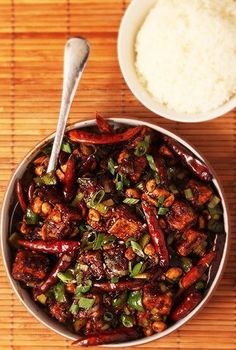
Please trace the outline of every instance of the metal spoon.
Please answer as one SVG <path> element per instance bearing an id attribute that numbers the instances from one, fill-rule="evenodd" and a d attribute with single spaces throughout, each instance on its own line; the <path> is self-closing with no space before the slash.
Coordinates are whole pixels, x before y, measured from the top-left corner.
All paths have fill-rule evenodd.
<path id="1" fill-rule="evenodd" d="M 58 122 L 48 167 L 46 172 L 48 173 L 55 170 L 63 138 L 68 117 L 73 99 L 84 69 L 87 62 L 90 50 L 89 43 L 85 39 L 81 38 L 71 38 L 66 42 L 64 54 L 64 74 L 62 95 L 61 104 Z"/>

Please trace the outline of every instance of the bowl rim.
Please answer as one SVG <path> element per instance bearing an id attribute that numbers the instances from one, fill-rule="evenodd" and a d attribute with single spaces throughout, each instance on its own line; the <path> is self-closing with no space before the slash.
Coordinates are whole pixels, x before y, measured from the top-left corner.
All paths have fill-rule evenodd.
<path id="1" fill-rule="evenodd" d="M 221 258 L 217 272 L 206 295 L 193 311 L 191 312 L 184 318 L 168 328 L 164 331 L 153 335 L 136 340 L 114 344 L 102 345 L 105 347 L 125 347 L 141 345 L 161 338 L 177 330 L 194 316 L 204 307 L 211 297 L 213 292 L 219 283 L 223 273 L 223 271 L 227 261 L 229 251 L 230 231 L 230 221 L 229 210 L 225 194 L 218 178 L 208 161 L 188 142 L 169 130 L 148 122 L 135 119 L 125 118 L 108 118 L 111 122 L 133 126 L 144 125 L 169 136 L 178 141 L 188 149 L 200 159 L 204 161 L 213 175 L 213 182 L 219 193 L 221 198 L 224 211 L 225 242 Z M 71 340 L 75 340 L 79 339 L 72 333 L 68 333 L 68 331 L 60 330 L 56 320 L 52 325 L 45 321 L 41 315 L 33 311 L 25 300 L 16 286 L 19 286 L 19 283 L 15 281 L 11 275 L 11 267 L 6 258 L 6 253 L 8 232 L 3 235 L 5 222 L 5 218 L 7 218 L 9 197 L 12 192 L 14 184 L 20 173 L 24 173 L 27 166 L 35 155 L 40 152 L 43 146 L 53 139 L 56 133 L 52 133 L 34 146 L 21 161 L 15 170 L 8 184 L 2 206 L 2 210 L 0 220 L 0 228 L 1 240 L 0 242 L 3 261 L 6 273 L 12 287 L 15 293 L 21 302 L 32 315 L 45 326 L 51 330 L 64 337 Z M 66 131 L 77 128 L 81 128 L 96 125 L 96 120 L 94 119 L 76 122 L 69 125 L 66 129 Z M 45 313 L 42 309 L 42 315 Z"/>
<path id="2" fill-rule="evenodd" d="M 131 23 L 133 15 L 136 11 L 136 6 L 140 4 L 140 0 L 132 0 L 128 6 L 122 18 L 119 29 L 117 44 L 117 52 L 120 69 L 126 83 L 134 96 L 148 109 L 152 112 L 160 116 L 174 121 L 188 123 L 206 122 L 222 116 L 236 108 L 236 93 L 226 102 L 214 109 L 206 112 L 192 113 L 180 113 L 166 107 L 152 97 L 141 83 L 134 66 L 136 74 L 133 82 L 132 74 L 127 66 L 127 55 L 122 54 L 125 50 L 123 48 L 124 43 L 127 42 L 127 32 L 129 32 L 129 23 Z M 154 5 L 149 5 L 149 0 L 144 2 L 148 13 Z M 144 21 L 147 15 L 139 11 L 140 20 Z M 138 28 L 136 32 L 137 34 Z"/>

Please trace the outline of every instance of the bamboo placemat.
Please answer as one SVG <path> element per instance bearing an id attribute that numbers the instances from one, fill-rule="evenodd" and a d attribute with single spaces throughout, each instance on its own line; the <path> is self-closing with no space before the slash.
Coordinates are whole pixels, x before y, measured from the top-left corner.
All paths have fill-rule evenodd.
<path id="1" fill-rule="evenodd" d="M 36 143 L 55 129 L 59 106 L 61 89 L 63 46 L 68 36 L 79 34 L 88 38 L 92 47 L 91 57 L 70 115 L 70 122 L 91 118 L 94 118 L 96 110 L 105 116 L 121 117 L 126 116 L 153 122 L 168 128 L 191 141 L 212 163 L 222 182 L 227 195 L 231 211 L 233 233 L 229 261 L 220 285 L 209 303 L 200 314 L 179 330 L 163 339 L 141 346 L 147 349 L 220 349 L 236 349 L 236 286 L 235 282 L 236 254 L 236 164 L 235 160 L 236 134 L 236 112 L 232 112 L 224 117 L 208 123 L 186 124 L 175 123 L 156 116 L 147 110 L 132 96 L 125 83 L 119 70 L 116 52 L 117 33 L 121 17 L 129 1 L 119 0 L 0 0 L 0 199 L 2 200 L 6 186 L 12 172 L 23 157 Z M 10 287 L 2 263 L 0 269 L 0 350 L 49 350 L 53 348 L 69 349 L 70 343 L 43 326 L 30 315 L 15 297 Z"/>

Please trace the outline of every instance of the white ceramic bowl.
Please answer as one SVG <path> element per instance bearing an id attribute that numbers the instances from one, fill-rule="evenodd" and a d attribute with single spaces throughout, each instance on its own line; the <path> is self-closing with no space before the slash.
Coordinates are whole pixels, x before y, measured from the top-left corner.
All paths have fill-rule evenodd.
<path id="1" fill-rule="evenodd" d="M 132 0 L 122 20 L 119 32 L 118 41 L 118 55 L 120 67 L 125 80 L 130 89 L 139 101 L 150 110 L 155 113 L 166 118 L 176 121 L 185 122 L 200 122 L 210 120 L 225 114 L 236 107 L 236 95 L 223 105 L 216 109 L 206 113 L 190 114 L 178 113 L 167 108 L 162 104 L 157 102 L 147 91 L 140 81 L 137 75 L 134 63 L 135 61 L 135 50 L 134 48 L 137 34 L 147 15 L 156 2 L 156 0 Z"/>
<path id="2" fill-rule="evenodd" d="M 28 292 L 20 286 L 20 284 L 12 278 L 11 273 L 12 260 L 11 257 L 12 253 L 8 243 L 11 215 L 16 202 L 15 189 L 16 180 L 22 177 L 25 172 L 27 167 L 36 156 L 48 142 L 52 140 L 54 134 L 48 137 L 37 145 L 23 160 L 19 165 L 12 177 L 6 191 L 2 208 L 0 225 L 2 254 L 5 267 L 7 274 L 13 289 L 20 300 L 32 315 L 47 327 L 61 335 L 69 339 L 73 340 L 77 339 L 76 335 L 71 332 L 61 324 L 47 315 L 31 298 Z M 194 316 L 207 302 L 220 279 L 226 261 L 226 257 L 229 244 L 229 218 L 226 203 L 222 189 L 211 167 L 194 148 L 181 138 L 166 130 L 153 124 L 131 119 L 120 119 L 114 118 L 110 121 L 133 126 L 138 125 L 146 125 L 153 129 L 173 138 L 189 149 L 194 154 L 205 162 L 214 176 L 213 182 L 218 191 L 222 201 L 224 216 L 224 222 L 226 234 L 219 248 L 221 252 L 221 258 L 214 267 L 215 273 L 210 286 L 202 302 L 189 314 L 183 319 L 179 321 L 161 333 L 148 337 L 128 342 L 117 344 L 111 344 L 110 347 L 123 347 L 140 345 L 160 338 L 176 330 Z M 71 125 L 67 130 L 95 125 L 95 119 L 88 121 L 84 121 Z"/>

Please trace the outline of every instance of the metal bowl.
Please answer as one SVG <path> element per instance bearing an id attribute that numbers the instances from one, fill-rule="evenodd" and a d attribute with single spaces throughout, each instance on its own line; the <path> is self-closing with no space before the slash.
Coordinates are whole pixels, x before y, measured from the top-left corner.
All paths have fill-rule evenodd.
<path id="1" fill-rule="evenodd" d="M 33 301 L 27 290 L 23 289 L 19 283 L 13 279 L 11 274 L 12 260 L 12 252 L 8 242 L 8 238 L 10 233 L 11 219 L 14 208 L 16 204 L 15 188 L 16 180 L 22 177 L 30 163 L 53 138 L 54 133 L 42 141 L 31 150 L 19 165 L 13 175 L 7 188 L 2 207 L 0 226 L 1 234 L 1 246 L 3 259 L 8 278 L 14 291 L 20 300 L 32 315 L 47 327 L 59 334 L 71 340 L 76 340 L 78 337 L 57 321 L 48 316 L 40 307 L 38 304 Z M 190 144 L 171 132 L 156 125 L 137 120 L 122 118 L 123 119 L 112 118 L 111 121 L 119 124 L 135 126 L 138 125 L 145 125 L 153 129 L 171 137 L 179 142 L 188 149 L 200 159 L 204 161 L 209 168 L 213 175 L 213 182 L 221 198 L 223 209 L 225 235 L 221 235 L 216 244 L 219 258 L 213 264 L 211 270 L 211 277 L 204 297 L 200 304 L 190 313 L 184 318 L 162 332 L 151 336 L 132 341 L 109 345 L 109 347 L 120 347 L 135 346 L 159 339 L 175 331 L 198 313 L 201 308 L 207 303 L 218 283 L 222 274 L 226 261 L 227 254 L 229 246 L 229 236 L 230 232 L 229 221 L 229 216 L 224 193 L 220 184 L 212 168 L 209 164 Z M 70 126 L 66 129 L 82 128 L 95 125 L 95 119 L 88 121 L 81 121 Z"/>

